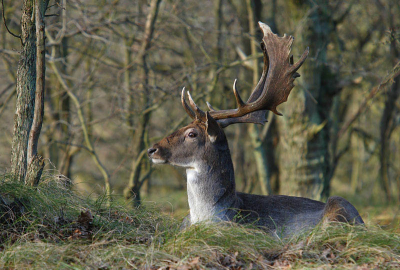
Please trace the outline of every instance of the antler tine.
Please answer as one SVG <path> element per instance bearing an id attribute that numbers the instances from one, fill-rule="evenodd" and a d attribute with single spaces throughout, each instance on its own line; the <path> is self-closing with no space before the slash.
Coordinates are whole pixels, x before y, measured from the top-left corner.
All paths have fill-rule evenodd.
<path id="1" fill-rule="evenodd" d="M 182 105 L 189 116 L 193 119 L 195 119 L 195 113 L 194 113 L 186 102 L 185 97 L 185 87 L 183 87 L 181 94 L 181 101 Z"/>
<path id="2" fill-rule="evenodd" d="M 299 69 L 306 59 L 309 53 L 309 47 L 307 47 L 305 51 L 303 53 L 299 60 L 299 61 L 296 62 L 292 67 L 291 73 L 293 69 L 293 72 L 295 72 Z"/>
<path id="3" fill-rule="evenodd" d="M 236 102 L 237 100 L 238 106 L 239 108 L 243 107 L 245 104 L 241 98 L 237 89 L 236 85 L 237 83 L 237 79 L 235 79 L 233 85 L 233 91 L 235 96 Z"/>
<path id="4" fill-rule="evenodd" d="M 206 103 L 210 111 L 216 111 L 208 101 Z"/>
<path id="5" fill-rule="evenodd" d="M 189 91 L 187 93 L 189 100 L 190 105 L 192 108 L 195 114 L 197 120 L 198 119 L 202 121 L 205 121 L 206 119 L 206 114 L 197 106 L 192 98 L 192 97 Z"/>

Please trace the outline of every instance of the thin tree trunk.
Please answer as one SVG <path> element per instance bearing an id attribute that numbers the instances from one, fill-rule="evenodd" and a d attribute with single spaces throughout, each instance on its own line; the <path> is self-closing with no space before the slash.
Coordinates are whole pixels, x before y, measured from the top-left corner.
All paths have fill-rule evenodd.
<path id="1" fill-rule="evenodd" d="M 217 71 L 219 67 L 222 62 L 223 51 L 222 38 L 222 30 L 223 14 L 222 10 L 223 6 L 223 0 L 216 0 L 214 3 L 214 12 L 215 26 L 215 31 L 217 35 L 216 45 L 214 49 L 215 53 L 215 63 L 213 63 L 212 67 L 209 72 L 209 78 L 211 82 L 208 86 L 207 95 L 207 100 L 213 104 L 217 104 L 216 99 L 219 96 L 214 94 L 214 93 L 217 88 L 219 75 L 218 75 Z M 213 59 L 209 56 L 207 56 L 208 59 Z M 189 35 L 193 38 L 194 36 L 193 34 Z"/>
<path id="2" fill-rule="evenodd" d="M 352 133 L 350 138 L 351 142 L 352 149 L 351 153 L 352 157 L 352 162 L 351 167 L 352 167 L 350 184 L 351 190 L 354 195 L 358 192 L 359 192 L 361 187 L 360 178 L 360 174 L 363 170 L 364 148 L 363 142 L 360 139 L 356 133 Z"/>
<path id="3" fill-rule="evenodd" d="M 134 109 L 134 100 L 135 100 L 131 85 L 132 69 L 132 57 L 131 48 L 133 41 L 128 39 L 125 43 L 125 65 L 124 82 L 125 94 L 127 95 L 126 110 L 125 116 L 127 123 L 128 126 L 131 130 L 132 134 L 134 134 L 134 119 L 133 121 L 134 115 L 133 113 Z"/>
<path id="4" fill-rule="evenodd" d="M 35 5 L 36 35 L 36 42 L 37 46 L 36 53 L 37 54 L 36 61 L 36 88 L 35 101 L 34 116 L 32 126 L 30 132 L 28 143 L 27 163 L 29 164 L 29 172 L 25 180 L 25 184 L 37 185 L 40 179 L 44 166 L 43 158 L 38 155 L 38 143 L 43 121 L 44 109 L 44 100 L 45 78 L 45 39 L 44 35 L 45 29 L 44 15 L 47 8 L 48 1 L 36 0 Z"/>
<path id="5" fill-rule="evenodd" d="M 385 103 L 385 107 L 381 118 L 380 127 L 380 147 L 381 145 L 380 154 L 380 173 L 381 183 L 386 196 L 386 201 L 390 202 L 392 198 L 391 185 L 389 174 L 389 167 L 390 155 L 389 146 L 391 134 L 392 129 L 394 124 L 394 120 L 395 104 L 400 92 L 400 79 L 396 78 L 394 83 L 390 89 L 387 93 L 387 97 Z"/>
<path id="6" fill-rule="evenodd" d="M 59 117 L 61 121 L 68 124 L 63 124 L 60 128 L 61 135 L 60 137 L 62 141 L 72 141 L 72 135 L 70 131 L 71 119 L 71 111 L 70 98 L 66 90 L 62 90 L 60 103 L 59 107 L 60 109 L 60 113 Z M 71 146 L 65 145 L 63 148 L 63 154 L 59 160 L 58 167 L 61 174 L 65 176 L 69 179 L 71 179 L 71 167 L 73 163 L 74 154 L 72 153 L 77 153 L 77 151 L 72 151 Z M 67 72 L 68 50 L 68 38 L 63 36 L 61 43 L 61 55 L 64 60 L 61 66 L 61 72 Z M 91 87 L 88 91 L 88 95 L 92 94 L 93 89 Z M 91 139 L 91 131 L 89 128 L 88 133 Z M 65 7 L 63 11 L 65 14 Z M 62 15 L 66 17 L 66 14 Z"/>
<path id="7" fill-rule="evenodd" d="M 29 164 L 27 171 L 25 180 L 25 184 L 33 186 L 37 186 L 40 180 L 43 170 L 45 164 L 44 163 L 43 157 L 39 155 L 35 155 Z"/>
<path id="8" fill-rule="evenodd" d="M 128 184 L 124 191 L 125 198 L 128 199 L 134 198 L 133 203 L 136 206 L 140 204 L 140 190 L 143 184 L 149 177 L 141 177 L 142 168 L 141 164 L 143 160 L 143 153 L 145 145 L 145 135 L 151 114 L 151 110 L 146 112 L 141 116 L 137 127 L 136 128 L 133 145 L 133 150 L 137 157 L 133 162 Z M 147 57 L 148 49 L 150 48 L 160 4 L 161 0 L 152 0 L 150 4 L 149 11 L 146 20 L 144 35 L 139 53 L 136 58 L 136 61 L 141 69 L 141 89 L 142 91 L 141 102 L 144 106 L 143 110 L 148 109 L 150 104 L 149 71 L 147 64 Z M 150 169 L 146 174 L 147 176 L 151 171 Z"/>
<path id="9" fill-rule="evenodd" d="M 266 162 L 265 166 L 267 166 L 268 176 L 267 174 L 269 185 L 270 185 L 272 194 L 279 194 L 280 190 L 280 173 L 275 154 L 278 142 L 279 142 L 279 135 L 278 128 L 276 120 L 276 117 L 271 117 L 270 120 L 269 127 L 266 134 L 265 133 L 265 139 L 263 139 L 263 144 L 265 148 L 266 155 Z M 270 115 L 274 116 L 271 112 Z M 261 138 L 264 137 L 262 134 Z"/>
<path id="10" fill-rule="evenodd" d="M 261 190 L 264 195 L 272 194 L 272 190 L 270 182 L 270 172 L 268 171 L 267 156 L 266 150 L 261 137 L 260 136 L 260 132 L 258 127 L 254 125 L 249 125 L 248 128 L 252 144 L 253 152 L 257 170 L 257 174 L 261 189 Z M 257 22 L 260 20 L 260 13 L 262 9 L 262 5 L 261 1 L 257 0 L 246 0 L 247 7 L 249 28 L 249 32 L 251 36 L 250 45 L 251 55 L 257 55 L 257 49 L 259 46 L 258 37 L 256 29 Z M 260 70 L 260 62 L 256 58 L 253 62 L 252 68 L 253 78 L 252 83 L 255 88 L 261 75 Z"/>
<path id="11" fill-rule="evenodd" d="M 248 185 L 250 181 L 248 173 L 249 172 L 245 173 L 245 150 L 244 152 L 245 147 L 239 142 L 243 140 L 243 136 L 245 136 L 245 125 L 237 125 L 236 128 L 232 145 L 233 148 L 231 152 L 232 154 L 232 158 L 233 164 L 235 171 L 235 178 L 237 183 L 241 183 L 240 191 L 245 192 L 248 187 Z"/>
<path id="12" fill-rule="evenodd" d="M 67 91 L 61 87 L 62 91 L 59 102 L 57 105 L 57 109 L 59 110 L 59 118 L 61 123 L 66 123 L 59 126 L 60 130 L 60 140 L 68 142 L 72 142 L 73 138 L 73 134 L 71 132 L 72 119 L 71 118 L 71 100 L 69 96 Z M 61 3 L 62 4 L 61 9 L 62 19 L 61 40 L 60 53 L 63 60 L 60 66 L 60 70 L 63 74 L 67 74 L 68 60 L 68 56 L 69 52 L 68 50 L 69 38 L 64 36 L 65 30 L 67 27 L 67 9 L 66 0 L 62 0 Z M 72 148 L 70 145 L 65 145 L 60 152 L 58 167 L 62 175 L 66 176 L 68 180 L 68 184 L 71 184 L 71 169 L 73 162 L 75 154 L 79 153 L 79 148 L 74 150 Z M 89 125 L 88 130 L 88 135 L 91 140 L 91 128 Z M 88 92 L 88 96 L 92 94 L 93 89 L 89 87 Z M 91 60 L 87 60 L 87 65 L 91 64 Z M 92 105 L 89 102 L 88 106 Z M 61 147 L 56 147 L 59 149 Z"/>
<path id="13" fill-rule="evenodd" d="M 142 164 L 143 158 L 146 152 L 144 148 L 145 144 L 144 140 L 146 128 L 148 124 L 150 117 L 150 113 L 149 113 L 142 116 L 138 125 L 137 129 L 135 133 L 134 142 L 134 148 L 135 152 L 140 154 L 134 159 L 132 163 L 132 167 L 129 179 L 128 185 L 124 192 L 125 198 L 128 200 L 134 198 L 133 202 L 134 206 L 140 205 L 140 189 L 143 183 L 140 182 L 140 178 L 142 170 Z"/>
<path id="14" fill-rule="evenodd" d="M 400 94 L 400 78 L 398 77 L 394 80 L 394 84 L 390 88 L 385 94 L 386 97 L 384 110 L 381 118 L 380 125 L 380 172 L 381 184 L 385 193 L 387 202 L 390 202 L 392 198 L 391 187 L 391 183 L 389 175 L 389 170 L 390 152 L 389 145 L 394 123 L 394 119 L 396 106 L 396 102 Z M 392 30 L 391 35 L 390 53 L 391 53 L 392 62 L 394 65 L 398 61 L 400 54 L 396 43 L 396 39 L 395 34 Z M 394 18 L 392 14 L 392 9 L 396 10 L 396 8 L 392 6 L 388 11 L 388 17 L 390 29 L 394 29 L 395 28 Z"/>
<path id="15" fill-rule="evenodd" d="M 262 194 L 267 195 L 272 194 L 272 190 L 270 182 L 269 173 L 267 163 L 267 155 L 263 143 L 260 139 L 259 135 L 260 133 L 258 127 L 254 125 L 250 125 L 248 129 L 251 139 L 253 150 L 254 159 L 256 164 L 257 172 L 258 179 L 261 187 Z"/>

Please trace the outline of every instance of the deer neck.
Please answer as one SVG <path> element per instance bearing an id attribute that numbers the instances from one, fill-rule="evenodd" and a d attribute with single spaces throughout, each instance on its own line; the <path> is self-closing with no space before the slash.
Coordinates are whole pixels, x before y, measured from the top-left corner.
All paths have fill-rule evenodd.
<path id="1" fill-rule="evenodd" d="M 204 221 L 229 220 L 233 218 L 234 213 L 234 209 L 237 205 L 237 200 L 235 186 L 234 171 L 229 149 L 209 156 L 212 158 L 200 162 L 196 162 L 193 167 L 187 169 L 187 185 L 188 199 L 190 211 L 191 224 Z"/>

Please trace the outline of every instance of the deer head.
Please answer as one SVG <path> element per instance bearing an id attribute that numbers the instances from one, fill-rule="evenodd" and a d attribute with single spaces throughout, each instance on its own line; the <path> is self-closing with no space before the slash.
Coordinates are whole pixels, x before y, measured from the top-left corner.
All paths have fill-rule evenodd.
<path id="1" fill-rule="evenodd" d="M 178 130 L 154 145 L 152 148 L 148 149 L 148 154 L 154 163 L 167 163 L 178 166 L 189 168 L 193 168 L 198 161 L 209 155 L 216 155 L 219 150 L 228 150 L 226 137 L 222 129 L 214 119 L 207 112 L 204 119 L 195 119 L 191 124 Z"/>
<path id="2" fill-rule="evenodd" d="M 187 94 L 189 101 L 189 105 L 186 101 L 185 94 L 185 87 L 182 91 L 181 98 L 182 105 L 187 113 L 194 121 L 187 126 L 182 128 L 165 138 L 148 150 L 148 154 L 154 163 L 168 163 L 175 165 L 189 168 L 201 160 L 207 159 L 212 155 L 217 155 L 225 151 L 229 151 L 227 141 L 223 129 L 231 124 L 240 123 L 253 123 L 262 124 L 266 121 L 265 114 L 268 109 L 277 115 L 281 115 L 275 108 L 280 104 L 286 101 L 294 85 L 294 79 L 300 76 L 297 71 L 308 56 L 308 47 L 302 55 L 300 59 L 297 63 L 293 64 L 293 57 L 290 52 L 294 37 L 285 35 L 283 37 L 279 37 L 271 31 L 270 27 L 260 22 L 258 23 L 264 34 L 261 44 L 264 56 L 264 66 L 262 75 L 257 85 L 251 94 L 247 102 L 242 100 L 237 89 L 237 80 L 234 81 L 233 87 L 233 91 L 237 104 L 237 109 L 221 110 L 216 110 L 207 102 L 209 111 L 205 112 L 198 107 L 193 100 L 189 92 Z"/>

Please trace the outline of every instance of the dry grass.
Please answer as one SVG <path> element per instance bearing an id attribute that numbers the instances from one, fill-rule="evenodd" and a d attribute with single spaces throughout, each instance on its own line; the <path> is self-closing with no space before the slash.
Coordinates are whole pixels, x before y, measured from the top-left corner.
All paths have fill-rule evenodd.
<path id="1" fill-rule="evenodd" d="M 322 225 L 307 233 L 288 239 L 276 239 L 257 229 L 230 224 L 221 225 L 203 224 L 191 227 L 184 231 L 179 231 L 179 221 L 165 215 L 160 214 L 158 210 L 149 207 L 133 209 L 117 202 L 117 197 L 110 206 L 104 196 L 96 199 L 78 197 L 52 177 L 48 175 L 37 189 L 13 183 L 4 175 L 0 181 L 0 195 L 7 200 L 10 206 L 14 200 L 13 216 L 8 212 L 1 217 L 0 260 L 0 268 L 19 269 L 154 269 L 162 268 L 167 269 L 223 269 L 308 268 L 329 269 L 337 267 L 344 269 L 365 268 L 400 268 L 400 235 L 393 230 L 385 230 L 370 224 L 366 228 L 354 227 L 343 224 Z M 86 215 L 88 210 L 94 218 Z"/>

